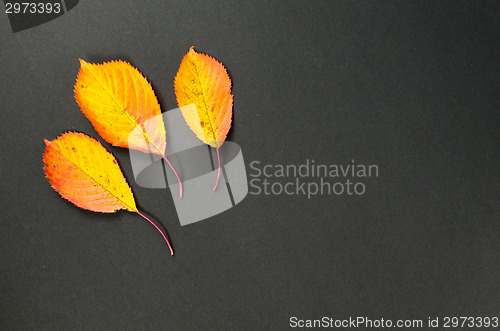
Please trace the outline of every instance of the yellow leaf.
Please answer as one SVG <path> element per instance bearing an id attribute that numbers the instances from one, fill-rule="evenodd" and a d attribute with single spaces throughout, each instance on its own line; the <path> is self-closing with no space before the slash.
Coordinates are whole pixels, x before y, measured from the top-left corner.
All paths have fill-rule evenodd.
<path id="1" fill-rule="evenodd" d="M 151 85 L 139 71 L 127 62 L 121 61 L 113 61 L 102 64 L 93 64 L 80 60 L 81 66 L 74 89 L 76 100 L 85 116 L 89 119 L 98 133 L 109 143 L 113 145 L 161 155 L 169 165 L 177 177 L 179 184 L 179 194 L 182 198 L 182 184 L 176 171 L 168 159 L 164 154 L 166 146 L 166 134 L 160 107 Z"/>
<path id="2" fill-rule="evenodd" d="M 166 145 L 164 124 L 161 115 L 161 110 L 153 90 L 149 83 L 139 71 L 128 63 L 123 61 L 114 61 L 101 64 L 93 64 L 80 60 L 81 66 L 74 90 L 76 100 L 85 116 L 90 120 L 95 128 L 102 137 L 112 145 L 139 150 L 148 153 L 163 155 Z M 137 137 L 128 137 L 132 132 L 137 133 Z"/>
<path id="3" fill-rule="evenodd" d="M 233 97 L 231 93 L 231 80 L 226 70 L 222 64 L 209 55 L 197 53 L 192 46 L 189 51 L 184 57 L 181 63 L 175 79 L 175 91 L 178 104 L 188 125 L 200 140 L 209 145 L 216 148 L 220 147 L 224 141 L 230 128 L 232 115 Z M 189 111 L 190 107 L 183 107 L 192 104 L 196 104 L 197 114 Z"/>
<path id="4" fill-rule="evenodd" d="M 218 172 L 214 190 L 216 189 L 219 180 L 221 167 L 219 149 L 225 140 L 231 125 L 232 116 L 233 96 L 231 93 L 231 80 L 224 66 L 212 57 L 205 54 L 197 53 L 192 46 L 184 57 L 181 63 L 175 79 L 175 92 L 178 104 L 185 120 L 188 125 L 198 138 L 203 142 L 217 149 L 218 164 Z M 195 103 L 196 109 L 195 113 L 192 107 L 184 107 Z"/>

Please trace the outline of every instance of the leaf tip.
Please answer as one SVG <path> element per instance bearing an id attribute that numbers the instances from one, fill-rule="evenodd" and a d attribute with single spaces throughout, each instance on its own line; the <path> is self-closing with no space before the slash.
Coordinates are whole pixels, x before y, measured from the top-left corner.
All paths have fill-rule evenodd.
<path id="1" fill-rule="evenodd" d="M 82 68 L 83 67 L 88 64 L 86 61 L 80 58 L 79 57 L 79 61 Z"/>
<path id="2" fill-rule="evenodd" d="M 192 56 L 197 55 L 195 54 L 199 54 L 194 50 L 194 46 L 191 46 L 189 49 L 188 55 L 189 54 Z"/>

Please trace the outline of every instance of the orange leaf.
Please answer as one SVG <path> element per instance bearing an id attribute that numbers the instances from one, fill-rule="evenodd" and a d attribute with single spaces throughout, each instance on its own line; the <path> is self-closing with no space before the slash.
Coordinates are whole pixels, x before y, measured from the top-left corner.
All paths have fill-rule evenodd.
<path id="1" fill-rule="evenodd" d="M 43 157 L 45 174 L 54 189 L 64 198 L 81 208 L 97 212 L 110 213 L 123 209 L 137 213 L 154 225 L 162 234 L 170 248 L 170 244 L 162 231 L 149 219 L 138 211 L 131 189 L 125 179 L 120 168 L 113 155 L 106 150 L 98 141 L 82 133 L 68 132 L 52 141 L 45 140 L 46 146 L 45 152 Z"/>
<path id="2" fill-rule="evenodd" d="M 149 83 L 139 71 L 128 63 L 123 61 L 114 61 L 101 64 L 92 64 L 80 59 L 81 66 L 74 90 L 76 100 L 85 116 L 90 120 L 97 131 L 107 142 L 116 146 L 134 149 L 149 153 L 163 155 L 166 145 L 164 124 L 161 115 L 161 110 L 153 90 Z M 137 133 L 137 137 L 128 137 L 132 132 Z"/>
<path id="3" fill-rule="evenodd" d="M 222 64 L 209 55 L 197 53 L 192 46 L 189 51 L 184 57 L 181 63 L 175 79 L 175 92 L 178 104 L 188 125 L 200 140 L 213 147 L 219 148 L 225 140 L 231 125 L 233 98 L 231 91 L 231 80 L 226 70 Z M 183 107 L 191 104 L 195 104 L 197 113 L 192 112 L 189 107 Z"/>
<path id="4" fill-rule="evenodd" d="M 166 144 L 166 134 L 159 104 L 150 84 L 138 70 L 128 63 L 123 61 L 113 61 L 102 64 L 92 64 L 80 59 L 81 66 L 74 89 L 76 100 L 85 116 L 89 119 L 98 133 L 109 143 L 113 145 L 161 155 L 173 170 L 179 182 L 179 194 L 182 198 L 182 186 L 179 176 L 170 162 L 164 155 Z"/>

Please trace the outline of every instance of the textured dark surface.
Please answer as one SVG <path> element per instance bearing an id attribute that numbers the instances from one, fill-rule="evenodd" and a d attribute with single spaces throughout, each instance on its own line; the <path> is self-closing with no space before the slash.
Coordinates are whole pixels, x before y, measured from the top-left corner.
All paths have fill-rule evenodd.
<path id="1" fill-rule="evenodd" d="M 0 237 L 0 330 L 72 330 L 89 329 L 112 330 L 279 330 L 288 328 L 290 317 L 308 318 L 361 316 L 390 319 L 425 319 L 429 316 L 491 316 L 500 312 L 500 88 L 499 3 L 495 1 L 360 2 L 346 1 L 239 1 L 221 3 L 158 1 L 82 1 L 68 13 L 46 24 L 13 34 L 6 14 L 0 14 L 0 173 L 2 177 Z M 156 229 L 135 214 L 102 215 L 78 209 L 58 196 L 49 186 L 42 171 L 43 138 L 52 139 L 67 130 L 82 131 L 99 138 L 89 121 L 80 113 L 72 92 L 81 58 L 93 62 L 120 58 L 134 63 L 152 83 L 164 111 L 177 107 L 172 84 L 180 61 L 191 45 L 225 63 L 233 80 L 235 100 L 233 125 L 228 139 L 240 144 L 247 165 L 255 159 L 268 164 L 299 164 L 309 159 L 328 164 L 362 163 L 379 165 L 380 177 L 368 180 L 364 196 L 319 196 L 315 197 L 250 195 L 234 209 L 196 224 L 180 228 L 169 191 L 144 189 L 133 183 L 127 150 L 103 144 L 115 154 L 130 181 L 140 207 L 167 227 L 177 254 L 172 258 Z"/>

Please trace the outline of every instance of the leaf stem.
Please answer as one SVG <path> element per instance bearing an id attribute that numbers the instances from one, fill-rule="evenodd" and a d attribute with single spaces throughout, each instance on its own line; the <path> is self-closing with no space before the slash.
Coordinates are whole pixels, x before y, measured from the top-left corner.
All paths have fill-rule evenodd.
<path id="1" fill-rule="evenodd" d="M 215 148 L 217 149 L 218 165 L 218 172 L 216 181 L 215 185 L 213 189 L 215 191 L 217 187 L 219 181 L 221 170 L 221 165 L 220 156 L 219 147 Z"/>
<path id="2" fill-rule="evenodd" d="M 174 255 L 174 253 L 170 243 L 165 234 L 154 222 L 143 214 L 141 212 L 137 211 L 137 213 L 145 219 L 155 227 L 161 234 L 168 245 L 172 256 Z"/>
<path id="3" fill-rule="evenodd" d="M 173 171 L 178 181 L 179 185 L 179 197 L 182 198 L 183 189 L 182 187 L 182 183 L 177 172 L 171 163 L 168 159 L 163 153 L 162 156 L 165 161 L 166 161 Z"/>

